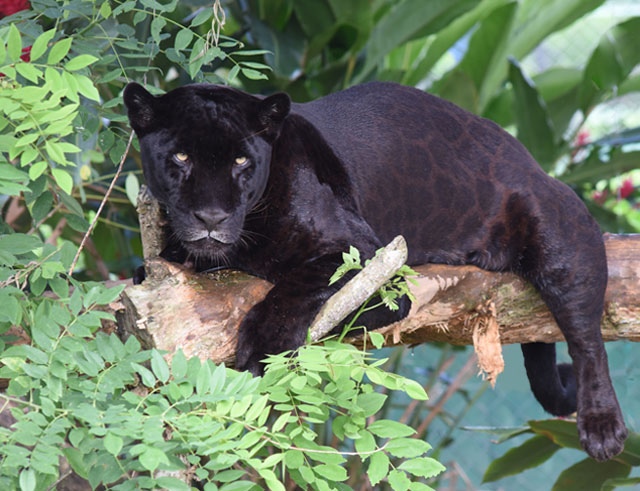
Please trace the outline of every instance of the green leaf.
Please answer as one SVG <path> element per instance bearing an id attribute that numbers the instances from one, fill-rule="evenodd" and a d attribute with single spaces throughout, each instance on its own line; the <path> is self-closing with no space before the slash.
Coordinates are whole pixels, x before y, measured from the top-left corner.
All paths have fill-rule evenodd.
<path id="1" fill-rule="evenodd" d="M 625 442 L 624 448 L 622 453 L 615 458 L 619 461 L 632 466 L 640 466 L 640 433 L 632 432 L 627 438 Z"/>
<path id="2" fill-rule="evenodd" d="M 22 234 L 9 234 L 7 235 L 0 235 L 0 249 L 11 254 L 15 254 L 16 255 L 26 253 L 43 246 L 42 241 L 37 236 Z"/>
<path id="3" fill-rule="evenodd" d="M 376 442 L 374 437 L 368 430 L 362 430 L 359 432 L 360 438 L 354 440 L 356 451 L 361 453 L 372 452 L 376 447 Z M 365 454 L 362 459 L 366 458 Z"/>
<path id="4" fill-rule="evenodd" d="M 152 372 L 145 367 L 137 363 L 132 363 L 132 366 L 136 372 L 138 372 L 141 377 L 143 384 L 149 387 L 154 387 L 156 383 L 155 377 Z M 129 339 L 133 337 L 132 335 Z"/>
<path id="5" fill-rule="evenodd" d="M 127 197 L 134 207 L 137 206 L 137 199 L 140 187 L 140 185 L 137 176 L 132 172 L 128 174 L 128 175 L 125 181 L 125 189 Z"/>
<path id="6" fill-rule="evenodd" d="M 386 478 L 389 468 L 389 458 L 382 450 L 371 455 L 367 472 L 371 485 L 374 486 L 380 482 L 385 476 Z"/>
<path id="7" fill-rule="evenodd" d="M 388 477 L 388 481 L 394 491 L 405 491 L 409 489 L 411 482 L 405 473 L 399 470 L 395 469 L 390 472 Z"/>
<path id="8" fill-rule="evenodd" d="M 425 453 L 431 449 L 431 445 L 424 441 L 416 438 L 397 438 L 389 441 L 385 446 L 385 450 L 396 457 L 403 458 L 411 458 L 416 457 Z"/>
<path id="9" fill-rule="evenodd" d="M 49 53 L 47 63 L 49 65 L 55 65 L 59 62 L 66 56 L 70 49 L 73 38 L 65 38 L 60 40 L 53 45 Z"/>
<path id="10" fill-rule="evenodd" d="M 424 389 L 419 383 L 415 381 L 410 379 L 406 379 L 403 384 L 402 388 L 412 399 L 419 400 L 428 400 L 428 396 Z"/>
<path id="11" fill-rule="evenodd" d="M 363 410 L 365 418 L 371 416 L 378 412 L 383 405 L 387 398 L 387 396 L 383 394 L 376 392 L 370 392 L 372 393 L 359 394 L 356 401 L 357 406 Z"/>
<path id="12" fill-rule="evenodd" d="M 213 14 L 213 13 L 212 9 L 202 9 L 195 17 L 191 22 L 190 25 L 192 28 L 200 25 L 209 20 Z"/>
<path id="13" fill-rule="evenodd" d="M 30 63 L 20 62 L 15 65 L 15 68 L 18 73 L 25 78 L 34 83 L 37 83 L 39 78 L 43 76 L 42 72 L 40 70 Z"/>
<path id="14" fill-rule="evenodd" d="M 141 0 L 142 4 L 151 9 L 161 12 L 172 12 L 177 7 L 178 0 L 173 0 L 167 3 L 161 3 L 155 0 Z"/>
<path id="15" fill-rule="evenodd" d="M 156 349 L 152 349 L 151 365 L 153 372 L 161 383 L 166 383 L 169 378 L 170 373 L 168 365 L 166 361 L 160 353 Z"/>
<path id="16" fill-rule="evenodd" d="M 76 81 L 78 90 L 80 94 L 89 99 L 99 102 L 100 98 L 99 93 L 92 80 L 88 77 L 84 75 L 78 74 L 73 74 L 73 79 Z"/>
<path id="17" fill-rule="evenodd" d="M 76 71 L 86 67 L 98 61 L 98 58 L 92 55 L 86 54 L 82 54 L 73 58 L 66 62 L 64 68 L 69 71 Z"/>
<path id="18" fill-rule="evenodd" d="M 229 83 L 233 82 L 236 78 L 240 70 L 240 65 L 234 65 L 228 74 L 227 79 Z"/>
<path id="19" fill-rule="evenodd" d="M 177 52 L 184 49 L 191 43 L 193 36 L 193 32 L 189 29 L 183 28 L 185 29 L 180 30 L 176 36 L 174 47 Z"/>
<path id="20" fill-rule="evenodd" d="M 99 13 L 102 17 L 106 19 L 111 15 L 112 11 L 111 7 L 108 0 L 106 0 L 101 6 L 99 12 Z"/>
<path id="21" fill-rule="evenodd" d="M 70 194 L 72 193 L 73 185 L 73 180 L 70 174 L 64 170 L 57 168 L 53 168 L 51 171 L 54 178 L 56 182 L 65 193 Z"/>
<path id="22" fill-rule="evenodd" d="M 640 28 L 640 17 L 635 17 L 611 28 L 608 32 L 604 34 L 599 44 L 591 55 L 584 72 L 584 76 L 579 95 L 579 102 L 582 110 L 586 111 L 612 89 L 618 86 L 631 72 L 640 61 L 640 52 L 638 48 L 637 33 Z"/>
<path id="23" fill-rule="evenodd" d="M 235 482 L 226 484 L 220 488 L 220 491 L 247 491 L 255 489 L 255 483 L 248 481 L 239 481 Z"/>
<path id="24" fill-rule="evenodd" d="M 503 83 L 507 72 L 507 54 L 520 61 L 546 37 L 554 31 L 561 29 L 588 12 L 602 4 L 605 0 L 540 0 L 536 2 L 518 2 L 517 16 L 510 22 L 512 28 L 508 37 L 502 37 L 503 31 L 496 31 L 484 40 L 490 42 L 493 35 L 496 39 L 501 38 L 495 50 L 484 76 L 479 96 L 479 112 L 483 112 L 489 102 Z M 473 51 L 473 56 L 479 56 L 478 61 L 483 57 L 483 53 L 488 47 L 475 44 L 476 39 L 474 34 L 469 43 L 469 49 L 465 58 Z M 482 23 L 493 22 L 492 18 L 503 9 L 498 9 Z"/>
<path id="25" fill-rule="evenodd" d="M 504 80 L 506 64 L 506 55 L 510 50 L 509 40 L 512 31 L 515 14 L 517 10 L 517 2 L 512 2 L 496 9 L 486 18 L 481 22 L 480 26 L 474 33 L 469 42 L 469 48 L 459 66 L 463 70 L 471 77 L 478 92 L 477 108 L 476 112 L 481 113 L 495 94 L 496 90 Z"/>
<path id="26" fill-rule="evenodd" d="M 34 42 L 31 49 L 30 54 L 30 58 L 31 62 L 34 62 L 42 56 L 46 52 L 49 42 L 53 39 L 57 29 L 53 28 L 42 33 Z"/>
<path id="27" fill-rule="evenodd" d="M 67 209 L 76 215 L 83 218 L 84 214 L 81 206 L 72 196 L 64 192 L 58 193 L 58 194 L 61 201 Z"/>
<path id="28" fill-rule="evenodd" d="M 19 477 L 19 482 L 21 491 L 34 491 L 36 486 L 36 476 L 34 470 L 30 468 L 26 469 L 23 469 Z"/>
<path id="29" fill-rule="evenodd" d="M 281 430 L 289 421 L 290 415 L 289 413 L 282 413 L 277 419 L 274 423 L 272 427 L 272 432 L 277 432 Z"/>
<path id="30" fill-rule="evenodd" d="M 215 369 L 211 377 L 210 393 L 215 394 L 219 393 L 223 388 L 225 384 L 226 380 L 226 368 L 223 364 L 219 364 Z"/>
<path id="31" fill-rule="evenodd" d="M 166 20 L 162 17 L 155 17 L 151 23 L 151 33 L 153 38 L 155 42 L 159 45 L 161 41 L 160 35 L 162 30 L 166 24 Z"/>
<path id="32" fill-rule="evenodd" d="M 478 22 L 483 20 L 497 8 L 502 6 L 512 0 L 483 0 L 472 9 L 455 18 L 452 22 L 436 33 L 434 39 L 427 47 L 425 53 L 416 60 L 416 65 L 408 71 L 402 81 L 403 85 L 415 86 L 428 75 L 431 70 L 438 60 L 461 38 Z"/>
<path id="33" fill-rule="evenodd" d="M 410 483 L 409 490 L 412 491 L 436 491 L 435 489 L 423 483 L 416 481 Z"/>
<path id="34" fill-rule="evenodd" d="M 572 421 L 556 419 L 549 419 L 547 420 L 536 420 L 528 422 L 531 429 L 534 433 L 544 436 L 550 439 L 559 446 L 573 448 L 582 450 L 579 439 L 577 429 L 576 422 Z"/>
<path id="35" fill-rule="evenodd" d="M 123 446 L 123 439 L 111 432 L 108 432 L 105 436 L 103 440 L 103 444 L 106 450 L 110 453 L 117 458 Z"/>
<path id="36" fill-rule="evenodd" d="M 202 39 L 198 39 L 194 44 L 191 51 L 188 68 L 189 74 L 191 79 L 195 79 L 195 77 L 200 70 L 204 62 L 204 42 Z"/>
<path id="37" fill-rule="evenodd" d="M 358 75 L 354 77 L 354 82 L 362 82 L 381 62 L 386 54 L 395 48 L 415 37 L 423 37 L 437 31 L 458 15 L 471 8 L 472 4 L 463 0 L 430 1 L 425 9 L 425 0 L 407 0 L 395 4 L 384 17 L 380 19 L 372 30 L 364 49 L 366 55 L 364 64 Z"/>
<path id="38" fill-rule="evenodd" d="M 419 477 L 430 478 L 439 474 L 447 469 L 442 464 L 435 459 L 428 457 L 420 457 L 407 460 L 401 464 L 398 468 Z"/>
<path id="39" fill-rule="evenodd" d="M 3 179 L 8 180 L 22 181 L 27 179 L 27 174 L 23 171 L 10 164 L 6 163 L 0 163 L 0 175 Z"/>
<path id="40" fill-rule="evenodd" d="M 545 170 L 549 170 L 554 162 L 558 154 L 558 148 L 555 142 L 555 133 L 544 102 L 538 93 L 533 83 L 521 70 L 519 64 L 513 59 L 509 59 L 509 78 L 512 84 L 514 92 L 515 112 L 518 132 L 517 137 L 527 148 L 532 155 Z"/>
<path id="41" fill-rule="evenodd" d="M 264 394 L 255 401 L 248 410 L 244 416 L 244 420 L 248 422 L 254 421 L 262 412 L 266 406 L 269 398 L 269 394 Z"/>
<path id="42" fill-rule="evenodd" d="M 185 377 L 187 370 L 187 361 L 183 351 L 180 349 L 176 351 L 171 360 L 171 369 L 174 379 L 179 380 Z"/>
<path id="43" fill-rule="evenodd" d="M 15 141 L 14 146 L 14 147 L 18 147 L 27 145 L 33 143 L 38 137 L 39 136 L 37 132 L 31 132 L 33 133 L 28 133 L 22 136 Z"/>
<path id="44" fill-rule="evenodd" d="M 379 333 L 375 332 L 369 332 L 369 336 L 372 343 L 376 349 L 380 349 L 384 344 L 385 339 L 383 335 Z"/>
<path id="45" fill-rule="evenodd" d="M 197 394 L 202 395 L 206 394 L 210 390 L 211 382 L 211 373 L 209 363 L 205 361 L 200 368 L 197 378 L 196 383 L 196 390 Z"/>
<path id="46" fill-rule="evenodd" d="M 259 80 L 263 79 L 265 80 L 269 78 L 263 73 L 253 69 L 247 68 L 241 68 L 241 73 L 247 78 L 251 80 Z"/>
<path id="47" fill-rule="evenodd" d="M 579 184 L 585 182 L 596 182 L 599 180 L 614 177 L 637 168 L 640 155 L 640 151 L 630 152 L 622 152 L 619 148 L 611 153 L 610 158 L 606 161 L 601 160 L 598 152 L 594 152 L 583 162 L 579 164 L 571 166 L 565 173 L 559 176 L 559 179 L 568 184 L 573 185 Z"/>
<path id="48" fill-rule="evenodd" d="M 608 479 L 602 484 L 601 491 L 612 491 L 619 487 L 634 486 L 640 484 L 640 477 L 633 477 L 629 478 L 612 478 Z"/>
<path id="49" fill-rule="evenodd" d="M 169 461 L 165 453 L 161 450 L 155 447 L 147 446 L 143 453 L 139 456 L 139 460 L 143 467 L 148 470 L 152 472 L 156 470 L 161 464 L 169 464 Z"/>
<path id="50" fill-rule="evenodd" d="M 229 415 L 233 418 L 238 418 L 242 415 L 244 415 L 248 408 L 253 398 L 252 394 L 246 394 L 240 401 L 236 401 L 232 407 Z"/>
<path id="51" fill-rule="evenodd" d="M 374 422 L 366 428 L 377 436 L 384 438 L 395 438 L 409 436 L 415 433 L 414 429 L 404 424 L 392 420 L 382 419 Z"/>
<path id="52" fill-rule="evenodd" d="M 4 63 L 6 56 L 7 53 L 6 48 L 4 41 L 0 41 L 0 64 Z"/>
<path id="53" fill-rule="evenodd" d="M 11 60 L 17 62 L 21 54 L 22 47 L 22 43 L 20 33 L 17 28 L 15 23 L 11 23 L 9 30 L 7 47 L 7 51 Z"/>
<path id="54" fill-rule="evenodd" d="M 45 148 L 50 158 L 54 161 L 60 164 L 65 165 L 67 164 L 67 160 L 65 156 L 61 146 L 58 142 L 54 142 L 50 140 L 45 140 Z"/>
<path id="55" fill-rule="evenodd" d="M 550 439 L 545 436 L 538 435 L 526 441 L 521 445 L 508 450 L 505 454 L 492 462 L 487 469 L 483 477 L 483 482 L 492 482 L 507 476 L 518 474 L 529 468 L 536 467 L 550 458 L 560 447 Z"/>
<path id="56" fill-rule="evenodd" d="M 326 479 L 333 481 L 345 481 L 348 477 L 346 470 L 342 467 L 336 464 L 321 464 L 314 467 L 313 469 L 317 474 Z"/>
<path id="57" fill-rule="evenodd" d="M 73 470 L 81 477 L 88 480 L 88 470 L 83 460 L 83 453 L 76 448 L 70 447 L 63 447 L 62 450 L 63 453 L 70 465 Z"/>
<path id="58" fill-rule="evenodd" d="M 590 458 L 587 458 L 564 470 L 559 476 L 552 489 L 554 491 L 583 491 L 589 489 L 600 489 L 607 479 L 622 478 L 627 477 L 631 471 L 631 467 L 615 460 L 611 460 L 606 462 L 598 462 Z"/>

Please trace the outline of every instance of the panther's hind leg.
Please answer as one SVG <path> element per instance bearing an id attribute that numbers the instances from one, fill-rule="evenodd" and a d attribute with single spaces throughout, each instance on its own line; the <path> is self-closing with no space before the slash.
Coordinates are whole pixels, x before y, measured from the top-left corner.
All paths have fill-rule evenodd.
<path id="1" fill-rule="evenodd" d="M 568 367 L 555 364 L 555 353 L 551 348 L 536 344 L 522 347 L 532 390 L 545 409 L 554 414 L 566 414 L 572 409 L 574 389 L 578 416 L 578 428 L 581 444 L 590 455 L 600 461 L 609 459 L 622 451 L 627 432 L 619 405 L 610 379 L 607 357 L 600 329 L 607 278 L 607 267 L 604 245 L 597 225 L 588 216 L 570 237 L 561 233 L 546 233 L 539 222 L 536 228 L 536 240 L 531 242 L 542 246 L 526 248 L 522 256 L 520 272 L 534 283 L 553 315 L 567 342 L 575 379 L 575 390 Z"/>
<path id="2" fill-rule="evenodd" d="M 554 343 L 546 343 L 536 342 L 521 345 L 525 367 L 532 391 L 536 399 L 547 412 L 557 416 L 567 416 L 575 412 L 577 408 L 576 399 L 576 380 L 571 363 L 556 364 L 556 348 Z"/>

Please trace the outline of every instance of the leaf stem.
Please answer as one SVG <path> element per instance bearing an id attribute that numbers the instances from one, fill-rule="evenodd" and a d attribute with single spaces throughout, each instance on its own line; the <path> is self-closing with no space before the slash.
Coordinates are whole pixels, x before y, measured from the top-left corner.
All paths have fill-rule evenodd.
<path id="1" fill-rule="evenodd" d="M 87 240 L 94 228 L 105 204 L 108 199 L 115 184 L 121 172 L 132 142 L 134 134 L 131 130 L 125 151 L 120 161 L 119 166 L 111 183 L 107 191 L 89 228 L 83 238 L 67 275 L 72 275 L 82 250 Z"/>

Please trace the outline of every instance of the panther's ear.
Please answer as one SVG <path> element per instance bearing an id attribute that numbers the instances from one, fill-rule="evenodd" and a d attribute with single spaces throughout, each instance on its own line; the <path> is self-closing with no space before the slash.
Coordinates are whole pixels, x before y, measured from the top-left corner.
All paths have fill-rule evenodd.
<path id="1" fill-rule="evenodd" d="M 137 83 L 129 83 L 124 90 L 123 98 L 126 105 L 131 126 L 139 135 L 149 129 L 154 118 L 154 110 L 155 98 L 147 90 Z"/>
<path id="2" fill-rule="evenodd" d="M 261 126 L 265 131 L 265 135 L 273 139 L 277 137 L 282 123 L 289 113 L 291 105 L 291 101 L 288 95 L 284 93 L 277 93 L 266 98 L 261 101 L 258 113 L 258 118 Z"/>

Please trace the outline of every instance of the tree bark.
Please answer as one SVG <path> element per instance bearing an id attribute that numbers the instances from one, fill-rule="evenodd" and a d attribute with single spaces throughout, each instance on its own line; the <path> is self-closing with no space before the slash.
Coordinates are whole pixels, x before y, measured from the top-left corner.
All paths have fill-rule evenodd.
<path id="1" fill-rule="evenodd" d="M 477 352 L 480 344 L 495 350 L 496 342 L 501 344 L 563 341 L 563 337 L 546 307 L 533 287 L 515 275 L 508 273 L 490 273 L 471 266 L 426 265 L 415 268 L 420 275 L 412 289 L 416 299 L 407 318 L 377 331 L 384 334 L 386 346 L 440 341 L 458 345 L 475 344 Z M 268 282 L 234 271 L 222 271 L 206 274 L 196 274 L 179 265 L 155 258 L 145 261 L 148 277 L 143 284 L 126 288 L 119 302 L 113 304 L 118 322 L 118 329 L 128 335 L 136 335 L 147 348 L 153 346 L 171 353 L 181 348 L 188 357 L 194 355 L 233 365 L 237 328 L 247 311 L 263 298 L 271 287 Z M 605 235 L 609 274 L 602 328 L 603 338 L 608 341 L 622 339 L 640 341 L 640 235 Z M 496 352 L 487 354 L 489 367 L 499 371 L 499 361 L 490 361 L 500 354 Z"/>

